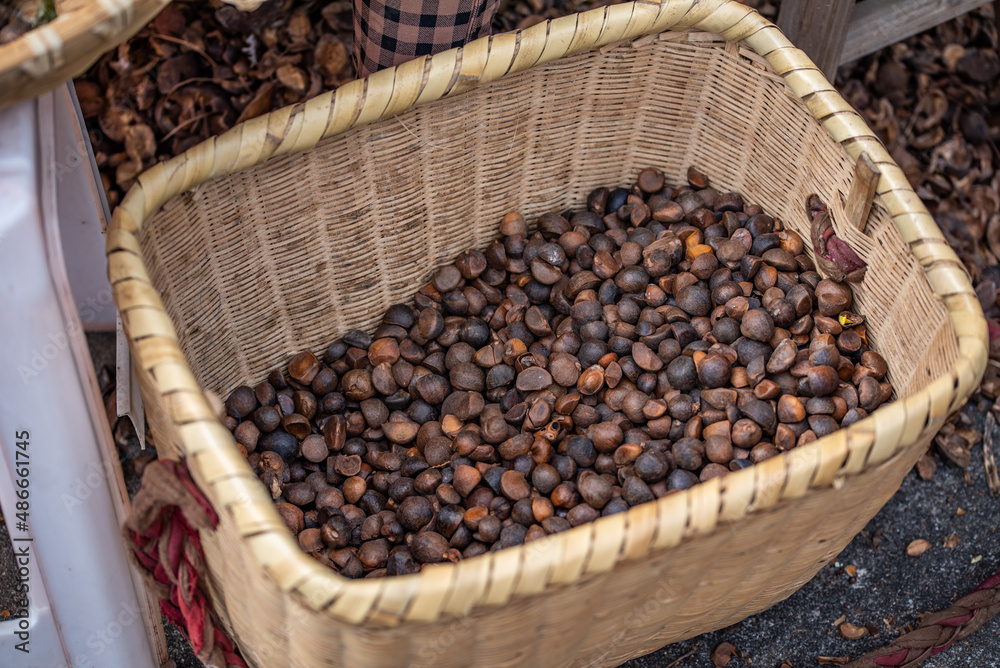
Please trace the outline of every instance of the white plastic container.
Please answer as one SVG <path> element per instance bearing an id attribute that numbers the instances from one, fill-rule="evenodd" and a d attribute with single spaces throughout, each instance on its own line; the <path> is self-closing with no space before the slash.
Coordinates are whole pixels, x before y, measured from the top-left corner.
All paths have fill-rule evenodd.
<path id="1" fill-rule="evenodd" d="M 63 87 L 36 100 L 0 110 L 0 306 L 0 506 L 18 554 L 22 587 L 26 587 L 28 607 L 11 611 L 16 618 L 0 623 L 0 666 L 51 668 L 151 668 L 166 660 L 158 609 L 128 561 L 118 526 L 129 504 L 76 305 L 91 297 L 100 302 L 100 282 L 73 290 L 68 281 L 58 218 L 91 221 L 92 240 L 82 233 L 66 248 L 77 268 L 93 273 L 93 249 L 100 250 L 98 201 L 93 200 L 94 171 L 86 149 L 68 169 L 56 170 L 57 152 L 80 128 L 79 119 L 65 113 L 74 106 L 72 92 Z M 104 317 L 115 318 L 112 303 Z"/>

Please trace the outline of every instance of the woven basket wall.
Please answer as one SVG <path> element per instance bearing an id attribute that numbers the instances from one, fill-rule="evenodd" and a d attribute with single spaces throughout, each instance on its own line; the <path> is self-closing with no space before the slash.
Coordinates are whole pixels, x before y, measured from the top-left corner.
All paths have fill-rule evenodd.
<path id="1" fill-rule="evenodd" d="M 986 360 L 986 325 L 966 273 L 883 146 L 803 54 L 757 13 L 728 0 L 669 0 L 664 3 L 627 3 L 565 18 L 384 71 L 315 100 L 251 121 L 143 174 L 115 213 L 108 244 L 110 276 L 137 364 L 146 409 L 161 457 L 183 457 L 222 518 L 218 530 L 204 535 L 214 606 L 252 664 L 260 666 L 522 666 L 613 665 L 671 642 L 733 623 L 789 596 L 841 550 L 887 500 L 943 422 L 975 389 Z M 750 468 L 543 540 L 458 563 L 432 566 L 413 576 L 349 582 L 300 552 L 266 493 L 203 398 L 205 388 L 224 396 L 239 383 L 256 383 L 298 349 L 320 350 L 351 327 L 372 327 L 389 304 L 410 298 L 436 265 L 492 238 L 503 213 L 579 209 L 593 186 L 630 183 L 642 167 L 658 166 L 677 184 L 691 164 L 707 172 L 719 190 L 738 190 L 808 238 L 803 202 L 814 191 L 838 212 L 860 151 L 867 151 L 883 172 L 866 234 L 838 229 L 870 264 L 866 281 L 855 290 L 858 309 L 869 317 L 869 337 L 888 361 L 899 399 L 854 426 Z"/>

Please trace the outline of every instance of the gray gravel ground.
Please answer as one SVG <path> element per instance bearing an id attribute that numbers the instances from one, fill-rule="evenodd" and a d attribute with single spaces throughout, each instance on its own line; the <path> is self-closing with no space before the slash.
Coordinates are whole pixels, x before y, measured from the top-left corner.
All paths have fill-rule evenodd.
<path id="1" fill-rule="evenodd" d="M 898 493 L 836 559 L 794 595 L 773 608 L 733 626 L 672 645 L 625 664 L 629 668 L 675 668 L 711 666 L 710 653 L 722 641 L 733 643 L 739 652 L 726 668 L 778 668 L 784 662 L 795 668 L 817 665 L 817 656 L 857 657 L 892 640 L 902 627 L 916 623 L 919 614 L 942 609 L 1000 568 L 1000 537 L 996 529 L 1000 511 L 1000 499 L 988 494 L 980 447 L 975 448 L 969 472 L 943 464 L 929 483 L 910 472 Z M 1000 667 L 1000 616 L 971 637 L 923 664 L 927 668 Z M 13 597 L 10 589 L 12 556 L 4 524 L 0 523 L 0 611 Z M 167 637 L 172 659 L 178 668 L 196 668 L 200 666 L 180 632 L 167 623 Z M 867 636 L 855 642 L 843 639 L 832 622 L 842 616 L 855 625 L 872 624 L 880 629 L 878 637 Z M 90 334 L 89 339 L 96 367 L 114 360 L 114 336 L 107 334 Z M 139 483 L 132 464 L 141 453 L 134 438 L 121 450 L 127 483 L 132 494 Z M 918 558 L 905 557 L 905 546 L 917 537 L 930 541 L 934 547 Z M 958 546 L 946 549 L 941 543 L 952 533 L 958 536 Z M 855 578 L 848 575 L 849 565 L 856 569 Z"/>

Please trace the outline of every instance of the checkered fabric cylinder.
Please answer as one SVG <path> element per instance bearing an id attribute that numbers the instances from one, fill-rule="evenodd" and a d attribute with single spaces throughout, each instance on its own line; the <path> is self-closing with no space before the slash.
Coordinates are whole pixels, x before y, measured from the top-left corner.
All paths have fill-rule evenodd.
<path id="1" fill-rule="evenodd" d="M 378 70 L 403 63 L 416 57 L 432 54 L 463 45 L 490 32 L 490 24 L 501 0 L 354 0 L 354 58 L 359 77 L 368 75 Z"/>

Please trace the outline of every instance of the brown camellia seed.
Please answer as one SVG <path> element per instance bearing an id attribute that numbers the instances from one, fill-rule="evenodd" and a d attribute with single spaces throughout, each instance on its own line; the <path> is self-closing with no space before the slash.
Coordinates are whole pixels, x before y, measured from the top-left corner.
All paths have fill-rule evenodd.
<path id="1" fill-rule="evenodd" d="M 801 401 L 796 397 L 789 395 L 783 395 L 778 399 L 777 414 L 778 420 L 783 423 L 795 423 L 800 422 L 806 418 L 806 410 Z"/>
<path id="2" fill-rule="evenodd" d="M 512 212 L 505 215 L 501 221 L 500 226 L 500 233 L 506 237 L 523 237 L 527 235 L 527 223 L 524 217 L 520 213 Z"/>
<path id="3" fill-rule="evenodd" d="M 319 435 L 313 434 L 305 438 L 300 445 L 300 449 L 303 457 L 311 462 L 318 463 L 325 461 L 329 453 L 329 449 L 326 444 L 323 437 Z"/>
<path id="4" fill-rule="evenodd" d="M 320 530 L 317 528 L 310 528 L 299 531 L 298 538 L 298 542 L 301 549 L 308 554 L 317 552 L 325 547 L 320 535 Z"/>
<path id="5" fill-rule="evenodd" d="M 768 312 L 762 309 L 750 309 L 742 317 L 740 329 L 741 333 L 746 337 L 753 340 L 766 342 L 770 340 L 774 333 L 774 323 L 772 318 Z"/>
<path id="6" fill-rule="evenodd" d="M 501 477 L 500 486 L 501 490 L 505 497 L 512 501 L 516 501 L 529 497 L 531 489 L 523 474 L 518 471 L 511 470 L 503 473 Z"/>
<path id="7" fill-rule="evenodd" d="M 304 522 L 303 511 L 298 507 L 290 503 L 281 502 L 274 505 L 285 524 L 293 535 L 298 535 L 304 528 Z"/>
<path id="8" fill-rule="evenodd" d="M 733 448 L 730 439 L 719 436 L 713 436 L 705 440 L 705 454 L 709 461 L 719 464 L 727 464 L 733 459 Z"/>
<path id="9" fill-rule="evenodd" d="M 240 423 L 236 428 L 234 432 L 234 436 L 238 443 L 244 446 L 248 452 L 252 452 L 256 449 L 257 443 L 260 437 L 260 430 L 253 421 L 247 420 Z"/>
<path id="10" fill-rule="evenodd" d="M 421 563 L 437 563 L 445 560 L 445 555 L 449 548 L 449 542 L 441 535 L 432 531 L 426 531 L 415 536 L 409 546 L 412 554 L 415 559 Z"/>
<path id="11" fill-rule="evenodd" d="M 412 531 L 417 531 L 430 522 L 434 516 L 433 504 L 424 497 L 420 496 L 409 496 L 402 501 L 397 512 L 398 521 L 406 528 Z"/>
<path id="12" fill-rule="evenodd" d="M 347 478 L 343 483 L 344 499 L 349 503 L 353 504 L 360 500 L 360 499 L 367 490 L 367 484 L 364 479 L 356 476 L 352 476 Z"/>
<path id="13" fill-rule="evenodd" d="M 695 316 L 707 316 L 712 307 L 711 300 L 711 296 L 707 288 L 694 284 L 681 289 L 676 295 L 677 305 L 688 314 Z"/>
<path id="14" fill-rule="evenodd" d="M 723 356 L 714 354 L 710 354 L 701 361 L 697 366 L 698 377 L 703 387 L 708 388 L 721 388 L 729 382 L 732 370 L 730 362 Z"/>
<path id="15" fill-rule="evenodd" d="M 532 366 L 525 369 L 517 375 L 516 385 L 517 389 L 526 392 L 530 392 L 544 389 L 553 383 L 552 377 L 546 369 Z"/>
<path id="16" fill-rule="evenodd" d="M 239 420 L 248 416 L 257 408 L 257 400 L 256 396 L 251 388 L 247 386 L 238 386 L 231 394 L 229 398 L 225 403 L 227 414 Z"/>
<path id="17" fill-rule="evenodd" d="M 238 386 L 226 400 L 224 422 L 303 549 L 347 578 L 379 577 L 420 572 L 422 564 L 460 560 L 536 540 L 729 474 L 816 440 L 865 418 L 893 395 L 885 359 L 869 348 L 864 318 L 852 312 L 851 287 L 821 278 L 807 252 L 805 239 L 735 193 L 718 193 L 699 170 L 691 168 L 688 184 L 673 188 L 660 168 L 639 170 L 630 187 L 592 190 L 584 210 L 542 212 L 531 233 L 522 214 L 509 213 L 500 224 L 502 237 L 436 268 L 409 303 L 391 305 L 374 331 L 350 330 L 330 344 L 321 358 L 302 351 L 260 383 Z"/>
<path id="18" fill-rule="evenodd" d="M 841 312 L 849 309 L 852 303 L 852 293 L 850 287 L 845 284 L 828 279 L 823 279 L 817 286 L 815 292 L 818 308 L 822 315 L 833 318 L 837 317 Z"/>
<path id="19" fill-rule="evenodd" d="M 638 186 L 643 192 L 652 194 L 662 190 L 665 182 L 663 172 L 654 168 L 646 168 L 639 173 L 637 181 Z"/>
<path id="20" fill-rule="evenodd" d="M 887 365 L 883 357 L 874 351 L 867 350 L 861 354 L 861 364 L 872 370 L 872 376 L 877 380 L 882 380 L 887 372 Z"/>
<path id="21" fill-rule="evenodd" d="M 709 180 L 707 176 L 696 168 L 692 166 L 688 168 L 687 175 L 688 184 L 695 188 L 707 188 L 709 184 Z"/>
<path id="22" fill-rule="evenodd" d="M 373 397 L 375 393 L 370 372 L 362 369 L 351 369 L 345 374 L 342 380 L 342 385 L 344 388 L 344 395 L 350 400 L 359 402 Z"/>
<path id="23" fill-rule="evenodd" d="M 632 355 L 635 362 L 642 370 L 654 372 L 659 371 L 663 366 L 662 360 L 650 348 L 640 341 L 635 343 L 632 347 Z"/>
<path id="24" fill-rule="evenodd" d="M 288 367 L 288 372 L 291 377 L 298 382 L 304 385 L 309 385 L 320 371 L 321 364 L 318 358 L 312 352 L 307 351 L 296 354 L 289 362 Z"/>
<path id="25" fill-rule="evenodd" d="M 465 465 L 459 465 L 455 470 L 452 484 L 457 492 L 466 498 L 478 484 L 482 478 L 480 471 L 474 467 Z"/>
<path id="26" fill-rule="evenodd" d="M 732 442 L 734 446 L 747 449 L 752 448 L 762 437 L 763 432 L 760 426 L 752 420 L 746 418 L 742 418 L 733 425 L 732 432 Z"/>
<path id="27" fill-rule="evenodd" d="M 809 369 L 808 374 L 809 386 L 814 396 L 824 396 L 829 395 L 836 391 L 840 381 L 838 376 L 836 370 L 828 366 L 814 366 Z"/>
<path id="28" fill-rule="evenodd" d="M 600 366 L 594 365 L 584 370 L 579 377 L 577 384 L 577 390 L 583 395 L 587 396 L 595 394 L 599 391 L 604 384 L 605 376 L 605 372 Z"/>
<path id="29" fill-rule="evenodd" d="M 359 455 L 337 455 L 334 461 L 334 469 L 337 473 L 346 477 L 355 476 L 360 472 L 362 463 Z"/>

